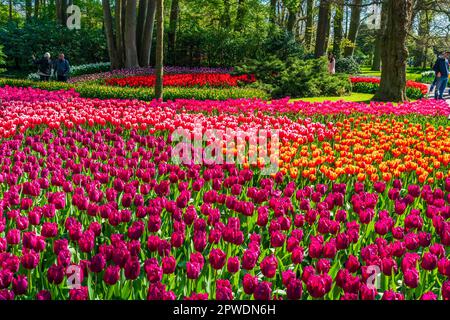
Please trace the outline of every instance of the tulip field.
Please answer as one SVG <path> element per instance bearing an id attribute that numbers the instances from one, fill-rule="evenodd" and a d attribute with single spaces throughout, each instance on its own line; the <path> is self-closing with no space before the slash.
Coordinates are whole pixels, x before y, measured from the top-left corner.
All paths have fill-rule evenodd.
<path id="1" fill-rule="evenodd" d="M 47 91 L 41 89 L 4 86 L 0 90 L 0 300 L 111 300 L 251 300 L 287 299 L 298 300 L 450 300 L 450 127 L 447 119 L 450 109 L 446 102 L 425 99 L 399 104 L 336 102 L 311 103 L 286 99 L 267 101 L 258 99 L 141 101 L 137 100 L 83 98 L 73 90 Z M 269 141 L 276 151 L 254 163 L 245 160 L 241 163 L 175 163 L 172 156 L 177 143 L 172 134 L 180 128 L 195 135 L 210 130 L 222 130 L 236 134 L 258 130 L 277 130 L 279 139 Z M 232 76 L 198 73 L 165 78 L 174 85 L 192 80 L 192 86 L 235 86 L 239 80 L 254 81 L 251 77 L 237 79 Z M 154 76 L 133 76 L 106 79 L 107 85 L 130 86 L 153 86 Z M 237 143 L 218 140 L 223 155 L 256 154 L 259 148 L 239 148 Z M 269 161 L 279 169 L 271 174 L 262 174 Z M 204 141 L 193 151 L 203 154 L 210 144 Z M 424 87 L 409 82 L 411 88 L 423 93 Z"/>

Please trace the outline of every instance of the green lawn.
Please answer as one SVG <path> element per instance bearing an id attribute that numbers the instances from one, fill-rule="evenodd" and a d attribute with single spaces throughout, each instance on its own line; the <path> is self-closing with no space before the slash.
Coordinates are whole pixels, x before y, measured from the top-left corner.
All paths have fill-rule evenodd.
<path id="1" fill-rule="evenodd" d="M 373 96 L 373 94 L 359 93 L 352 93 L 352 94 L 348 96 L 332 97 L 321 97 L 301 98 L 291 99 L 290 102 L 297 101 L 315 102 L 334 101 L 339 101 L 341 100 L 349 102 L 362 102 L 369 103 Z"/>
<path id="2" fill-rule="evenodd" d="M 406 74 L 407 80 L 418 81 L 420 80 L 421 76 L 422 70 L 408 68 Z M 361 67 L 361 74 L 359 75 L 365 76 L 381 77 L 381 71 L 372 71 L 370 67 Z"/>
<path id="3" fill-rule="evenodd" d="M 375 94 L 357 93 L 352 93 L 352 94 L 348 96 L 332 97 L 320 97 L 300 98 L 292 99 L 288 102 L 302 101 L 309 102 L 323 102 L 328 101 L 332 102 L 336 101 L 357 102 L 369 104 L 374 95 Z M 415 99 L 411 99 L 410 102 L 412 102 L 416 101 Z M 396 105 L 399 103 L 394 103 L 392 104 Z"/>

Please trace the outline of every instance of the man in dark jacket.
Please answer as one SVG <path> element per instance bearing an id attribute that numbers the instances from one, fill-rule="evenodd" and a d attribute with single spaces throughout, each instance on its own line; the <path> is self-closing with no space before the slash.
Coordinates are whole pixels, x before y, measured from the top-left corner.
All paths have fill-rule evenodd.
<path id="1" fill-rule="evenodd" d="M 449 52 L 445 52 L 443 55 L 439 56 L 433 68 L 436 73 L 436 84 L 435 99 L 443 99 L 443 95 L 448 83 L 449 71 L 449 62 L 448 60 L 449 56 Z"/>
<path id="2" fill-rule="evenodd" d="M 33 64 L 38 65 L 38 75 L 40 76 L 40 80 L 43 81 L 47 81 L 50 79 L 52 68 L 52 63 L 50 57 L 50 53 L 46 52 L 42 58 L 37 60 L 35 56 L 34 55 L 32 56 L 33 60 Z"/>
<path id="3" fill-rule="evenodd" d="M 54 68 L 57 76 L 57 80 L 59 81 L 66 82 L 68 78 L 70 71 L 70 67 L 69 63 L 65 58 L 64 54 L 60 53 L 58 58 L 55 62 Z"/>

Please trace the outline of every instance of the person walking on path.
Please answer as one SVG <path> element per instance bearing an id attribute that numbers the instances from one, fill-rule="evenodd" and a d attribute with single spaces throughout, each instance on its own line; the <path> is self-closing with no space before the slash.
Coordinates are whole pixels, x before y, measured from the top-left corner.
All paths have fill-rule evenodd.
<path id="1" fill-rule="evenodd" d="M 439 99 L 443 99 L 444 92 L 446 88 L 448 83 L 449 71 L 449 62 L 448 60 L 449 56 L 449 52 L 445 52 L 445 53 L 438 57 L 438 58 L 433 68 L 436 73 L 435 95 L 435 99 L 437 100 Z"/>
<path id="2" fill-rule="evenodd" d="M 63 53 L 60 53 L 58 58 L 55 62 L 54 67 L 58 81 L 65 82 L 67 82 L 69 74 L 70 74 L 70 65 L 68 61 L 65 57 Z"/>
<path id="3" fill-rule="evenodd" d="M 36 55 L 32 55 L 34 65 L 38 65 L 38 75 L 40 76 L 40 80 L 43 81 L 49 81 L 51 74 L 52 70 L 52 66 L 51 57 L 50 53 L 46 52 L 42 58 L 37 60 L 35 56 Z"/>

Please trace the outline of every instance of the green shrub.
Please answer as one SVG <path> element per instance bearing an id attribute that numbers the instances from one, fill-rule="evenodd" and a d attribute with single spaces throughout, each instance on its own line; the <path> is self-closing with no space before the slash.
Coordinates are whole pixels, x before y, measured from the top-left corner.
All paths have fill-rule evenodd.
<path id="1" fill-rule="evenodd" d="M 433 71 L 424 71 L 426 72 L 422 72 L 420 77 L 419 82 L 423 83 L 427 83 L 430 84 L 434 81 L 435 77 L 435 72 Z"/>
<path id="2" fill-rule="evenodd" d="M 362 93 L 367 93 L 374 94 L 378 90 L 379 84 L 375 83 L 365 82 L 358 82 L 352 84 L 352 90 L 353 92 Z"/>
<path id="3" fill-rule="evenodd" d="M 258 57 L 260 59 L 266 59 L 274 56 L 284 61 L 290 58 L 294 58 L 301 59 L 305 57 L 306 53 L 305 47 L 298 41 L 293 34 L 286 31 L 281 28 L 275 28 L 268 36 L 262 44 L 263 54 Z"/>
<path id="4" fill-rule="evenodd" d="M 333 76 L 327 75 L 321 78 L 316 77 L 312 78 L 309 82 L 311 87 L 318 88 L 318 91 L 320 91 L 322 96 L 342 96 L 350 94 L 352 88 L 351 83 L 347 75 L 343 74 L 338 74 Z"/>
<path id="5" fill-rule="evenodd" d="M 29 80 L 21 80 L 2 78 L 0 81 L 0 86 L 33 87 L 51 91 L 54 90 L 68 90 L 73 88 L 81 97 L 107 99 L 135 99 L 148 101 L 154 98 L 154 92 L 153 88 L 132 88 L 114 87 L 96 84 L 82 83 L 72 84 L 61 82 L 37 82 Z M 208 100 L 221 100 L 243 98 L 259 98 L 264 99 L 268 98 L 267 92 L 254 88 L 195 88 L 173 87 L 166 87 L 164 90 L 164 100 L 185 99 Z"/>
<path id="6" fill-rule="evenodd" d="M 239 74 L 254 74 L 259 81 L 251 86 L 268 91 L 272 97 L 277 98 L 288 96 L 293 98 L 298 97 L 306 97 L 330 95 L 331 96 L 341 96 L 350 93 L 351 89 L 351 85 L 347 76 L 341 75 L 330 75 L 328 71 L 326 58 L 304 60 L 306 59 L 292 58 L 288 59 L 284 62 L 273 56 L 271 60 L 257 61 L 254 60 L 235 68 L 235 72 Z"/>
<path id="7" fill-rule="evenodd" d="M 274 56 L 272 56 L 266 60 L 249 60 L 239 66 L 236 66 L 233 71 L 232 74 L 240 75 L 245 74 L 253 74 L 260 83 L 271 85 L 276 85 L 278 82 L 282 71 L 286 70 L 286 63 Z"/>
<path id="8" fill-rule="evenodd" d="M 111 67 L 111 63 L 109 62 L 101 62 L 99 63 L 94 63 L 72 66 L 71 69 L 70 75 L 73 77 L 82 75 L 87 74 L 91 74 L 109 71 Z"/>
<path id="9" fill-rule="evenodd" d="M 0 65 L 5 65 L 7 56 L 6 55 L 4 52 L 4 48 L 1 44 L 0 46 Z M 0 68 L 0 73 L 4 72 L 5 71 L 7 70 L 4 68 Z"/>
<path id="10" fill-rule="evenodd" d="M 424 96 L 420 89 L 416 88 L 408 87 L 406 89 L 406 96 L 410 99 L 417 100 L 423 98 Z"/>
<path id="11" fill-rule="evenodd" d="M 341 58 L 336 61 L 336 71 L 337 73 L 356 74 L 360 73 L 360 66 L 357 62 L 353 57 L 344 57 L 346 58 Z"/>
<path id="12" fill-rule="evenodd" d="M 30 72 L 37 69 L 32 63 L 31 56 L 34 53 L 37 57 L 41 57 L 45 52 L 49 52 L 55 58 L 60 52 L 64 52 L 66 57 L 72 65 L 78 65 L 92 62 L 93 61 L 106 61 L 108 58 L 108 52 L 104 33 L 101 28 L 94 28 L 84 25 L 81 29 L 70 30 L 67 28 L 63 28 L 55 21 L 44 19 L 37 20 L 33 19 L 24 23 L 19 23 L 9 22 L 0 28 L 0 42 L 4 45 L 5 53 L 8 57 L 7 61 L 8 65 L 19 67 Z"/>

